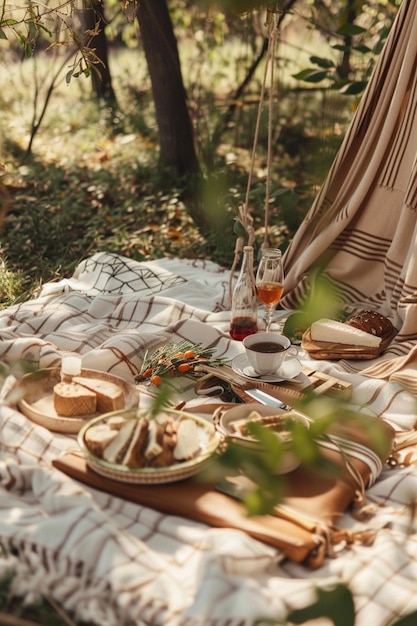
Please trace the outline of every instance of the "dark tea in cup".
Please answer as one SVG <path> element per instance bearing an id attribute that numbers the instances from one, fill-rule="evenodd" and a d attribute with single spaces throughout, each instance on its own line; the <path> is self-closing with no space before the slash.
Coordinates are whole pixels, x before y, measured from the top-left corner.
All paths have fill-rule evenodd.
<path id="1" fill-rule="evenodd" d="M 286 349 L 283 345 L 272 341 L 259 341 L 251 345 L 250 349 L 257 352 L 266 353 L 271 353 L 280 352 Z"/>
<path id="2" fill-rule="evenodd" d="M 293 355 L 297 353 L 296 347 L 291 345 L 290 341 L 286 336 L 274 333 L 260 332 L 245 338 L 243 343 L 248 361 L 257 374 L 264 375 L 275 374 L 279 369 L 287 355 Z"/>

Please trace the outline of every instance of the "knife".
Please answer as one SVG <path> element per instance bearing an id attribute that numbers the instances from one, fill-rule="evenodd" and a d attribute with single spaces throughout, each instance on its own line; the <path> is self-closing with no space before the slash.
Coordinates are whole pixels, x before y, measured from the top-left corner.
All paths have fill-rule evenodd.
<path id="1" fill-rule="evenodd" d="M 266 405 L 275 407 L 280 408 L 286 411 L 292 410 L 292 407 L 291 407 L 280 400 L 261 390 L 257 388 L 251 389 L 244 389 L 244 393 L 260 403 Z"/>

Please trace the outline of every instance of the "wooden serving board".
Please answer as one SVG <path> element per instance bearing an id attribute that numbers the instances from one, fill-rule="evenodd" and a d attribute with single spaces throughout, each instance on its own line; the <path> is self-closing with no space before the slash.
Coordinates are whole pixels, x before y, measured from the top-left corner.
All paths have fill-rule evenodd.
<path id="1" fill-rule="evenodd" d="M 380 346 L 374 348 L 329 342 L 324 342 L 312 341 L 310 333 L 310 328 L 303 335 L 301 346 L 308 354 L 312 358 L 322 360 L 371 360 L 376 358 L 382 354 L 391 342 L 396 333 L 395 331 L 390 335 L 382 340 Z"/>
<path id="2" fill-rule="evenodd" d="M 219 368 L 212 368 L 201 365 L 201 370 L 208 373 L 195 383 L 195 389 L 200 395 L 204 395 L 204 389 L 208 391 L 207 395 L 216 395 L 223 398 L 219 382 L 224 381 L 229 383 L 233 392 L 244 402 L 254 402 L 245 392 L 245 389 L 258 388 L 291 405 L 292 401 L 299 400 L 312 391 L 316 394 L 336 395 L 344 400 L 348 400 L 351 396 L 352 390 L 352 385 L 334 376 L 316 371 L 307 367 L 303 367 L 304 380 L 302 384 L 294 381 L 287 381 L 275 384 L 250 379 L 237 375 L 229 366 L 223 366 Z M 215 389 L 218 384 L 220 388 L 220 393 L 211 394 L 210 390 Z"/>
<path id="3" fill-rule="evenodd" d="M 310 386 L 306 388 L 310 391 L 314 391 L 315 394 L 320 395 L 324 394 L 335 395 L 342 395 L 346 399 L 350 398 L 352 390 L 352 384 L 340 379 L 335 376 L 316 371 L 303 368 L 303 373 L 308 377 L 311 382 Z"/>

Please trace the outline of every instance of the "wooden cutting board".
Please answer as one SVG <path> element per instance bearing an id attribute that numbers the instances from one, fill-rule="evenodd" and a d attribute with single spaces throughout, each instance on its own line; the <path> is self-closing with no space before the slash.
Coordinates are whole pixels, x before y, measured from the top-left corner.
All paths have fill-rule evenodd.
<path id="1" fill-rule="evenodd" d="M 337 360 L 371 360 L 376 358 L 384 352 L 397 332 L 395 331 L 390 335 L 382 340 L 380 346 L 374 348 L 361 346 L 357 346 L 332 342 L 326 342 L 312 341 L 309 329 L 304 333 L 301 346 L 309 355 L 312 359 Z"/>

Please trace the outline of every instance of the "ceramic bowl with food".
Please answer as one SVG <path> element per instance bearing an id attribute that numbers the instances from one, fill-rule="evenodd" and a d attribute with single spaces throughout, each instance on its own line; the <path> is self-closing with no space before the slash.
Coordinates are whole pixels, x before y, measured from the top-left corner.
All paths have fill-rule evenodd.
<path id="1" fill-rule="evenodd" d="M 301 463 L 292 450 L 292 435 L 288 425 L 292 420 L 302 424 L 305 428 L 309 428 L 309 419 L 296 411 L 290 412 L 274 407 L 252 403 L 238 405 L 223 412 L 216 413 L 213 421 L 217 431 L 226 442 L 232 442 L 252 450 L 262 452 L 261 444 L 251 432 L 247 425 L 251 423 L 259 424 L 274 433 L 282 441 L 284 448 L 284 454 L 276 470 L 278 474 L 286 473 L 294 470 Z"/>

